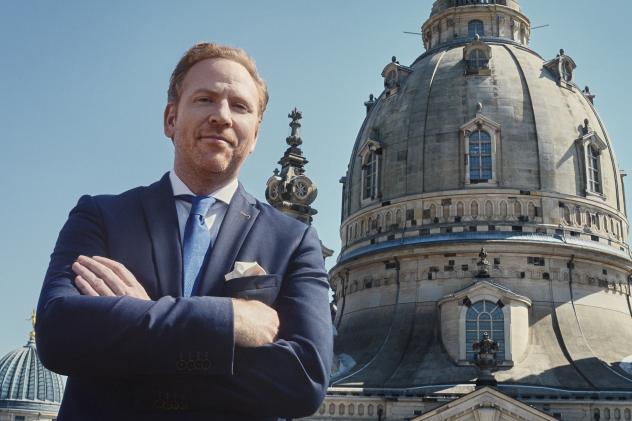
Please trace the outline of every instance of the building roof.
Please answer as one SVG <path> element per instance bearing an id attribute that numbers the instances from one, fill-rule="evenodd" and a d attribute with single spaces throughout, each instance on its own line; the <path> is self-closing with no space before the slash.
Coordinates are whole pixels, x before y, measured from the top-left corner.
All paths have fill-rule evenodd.
<path id="1" fill-rule="evenodd" d="M 0 359 L 0 410 L 2 408 L 50 412 L 58 412 L 64 389 L 64 384 L 62 376 L 45 368 L 39 359 L 33 333 L 27 344 L 21 348 L 11 351 Z"/>

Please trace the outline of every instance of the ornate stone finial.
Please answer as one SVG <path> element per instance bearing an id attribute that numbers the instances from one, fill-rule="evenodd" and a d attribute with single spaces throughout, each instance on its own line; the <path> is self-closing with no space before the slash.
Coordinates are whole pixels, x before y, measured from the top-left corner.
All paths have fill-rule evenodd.
<path id="1" fill-rule="evenodd" d="M 317 211 L 310 206 L 317 196 L 317 188 L 310 178 L 306 176 L 304 166 L 308 163 L 300 147 L 303 143 L 300 134 L 302 113 L 295 107 L 288 115 L 290 119 L 291 134 L 286 138 L 286 142 L 289 146 L 280 160 L 281 170 L 275 169 L 272 177 L 267 181 L 265 194 L 267 201 L 274 207 L 289 215 L 306 223 L 310 224 Z"/>
<path id="2" fill-rule="evenodd" d="M 364 104 L 368 114 L 376 103 L 376 100 L 373 94 L 370 94 L 369 97 L 368 101 L 365 101 Z"/>
<path id="3" fill-rule="evenodd" d="M 35 308 L 34 310 L 33 308 L 32 313 L 30 318 L 32 326 L 32 329 L 29 335 L 29 339 L 28 344 L 34 344 L 35 342 L 35 337 L 36 313 Z"/>
<path id="4" fill-rule="evenodd" d="M 286 139 L 287 144 L 293 147 L 297 147 L 301 145 L 302 141 L 300 137 L 300 133 L 299 133 L 301 125 L 299 122 L 300 119 L 302 119 L 302 114 L 296 107 L 288 114 L 288 118 L 292 120 L 289 125 L 291 128 L 291 134 Z"/>
<path id="5" fill-rule="evenodd" d="M 398 63 L 397 60 L 396 56 L 392 56 L 392 57 L 391 59 L 393 63 Z"/>
<path id="6" fill-rule="evenodd" d="M 560 49 L 559 51 L 559 55 L 561 56 L 565 55 L 565 51 L 564 49 Z"/>
<path id="7" fill-rule="evenodd" d="M 475 363 L 480 370 L 480 374 L 476 382 L 476 387 L 478 388 L 486 386 L 496 386 L 497 382 L 492 373 L 491 370 L 497 367 L 496 353 L 499 351 L 498 343 L 492 339 L 490 339 L 488 333 L 484 332 L 482 335 L 481 340 L 473 343 L 472 347 L 476 354 Z"/>
<path id="8" fill-rule="evenodd" d="M 582 92 L 584 96 L 585 97 L 593 104 L 594 104 L 594 100 L 596 96 L 596 95 L 590 92 L 590 89 L 587 85 Z"/>
<path id="9" fill-rule="evenodd" d="M 479 101 L 476 105 L 477 112 L 478 114 L 482 113 L 483 109 L 483 104 L 480 102 Z"/>
<path id="10" fill-rule="evenodd" d="M 474 37 L 475 41 L 480 41 L 480 36 L 477 32 Z"/>
<path id="11" fill-rule="evenodd" d="M 589 122 L 590 121 L 586 118 L 583 123 L 583 128 L 582 130 L 584 135 L 589 134 L 591 130 Z"/>
<path id="12" fill-rule="evenodd" d="M 484 248 L 481 248 L 481 250 L 479 253 L 479 263 L 478 261 L 477 265 L 479 268 L 478 272 L 476 276 L 478 278 L 489 278 L 489 270 L 490 264 L 488 260 L 487 261 L 488 254 Z"/>

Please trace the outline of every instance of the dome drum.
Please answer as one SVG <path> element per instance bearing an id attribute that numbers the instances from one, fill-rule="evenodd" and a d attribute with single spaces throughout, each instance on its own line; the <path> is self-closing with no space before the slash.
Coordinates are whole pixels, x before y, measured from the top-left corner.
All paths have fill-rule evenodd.
<path id="1" fill-rule="evenodd" d="M 342 262 L 352 255 L 386 247 L 393 242 L 395 247 L 403 241 L 418 241 L 431 242 L 437 236 L 481 235 L 498 233 L 535 234 L 561 239 L 571 238 L 587 247 L 598 246 L 615 254 L 626 254 L 629 249 L 627 234 L 629 226 L 624 214 L 602 206 L 596 206 L 593 201 L 576 197 L 523 191 L 501 191 L 486 189 L 482 190 L 446 192 L 440 195 L 432 194 L 415 196 L 368 208 L 343 221 L 341 228 L 342 251 L 338 261 Z"/>
<path id="2" fill-rule="evenodd" d="M 521 12 L 516 2 L 508 0 L 506 5 L 496 2 L 471 2 L 448 7 L 444 1 L 440 0 L 435 3 L 431 16 L 421 28 L 424 46 L 428 51 L 449 44 L 456 40 L 462 40 L 473 39 L 475 35 L 491 38 L 501 38 L 522 45 L 527 45 L 529 41 L 531 28 L 529 19 Z"/>

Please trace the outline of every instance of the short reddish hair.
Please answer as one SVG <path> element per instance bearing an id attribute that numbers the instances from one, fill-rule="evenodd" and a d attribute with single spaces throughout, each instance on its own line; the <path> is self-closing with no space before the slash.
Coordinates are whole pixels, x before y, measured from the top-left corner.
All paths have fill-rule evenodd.
<path id="1" fill-rule="evenodd" d="M 255 82 L 259 95 L 259 116 L 262 117 L 267 105 L 269 98 L 266 84 L 257 71 L 254 59 L 247 54 L 243 49 L 211 43 L 203 42 L 195 45 L 188 50 L 180 60 L 173 71 L 170 80 L 168 92 L 168 102 L 173 103 L 177 103 L 180 98 L 182 82 L 190 69 L 197 63 L 206 59 L 221 58 L 234 61 L 244 66 Z"/>

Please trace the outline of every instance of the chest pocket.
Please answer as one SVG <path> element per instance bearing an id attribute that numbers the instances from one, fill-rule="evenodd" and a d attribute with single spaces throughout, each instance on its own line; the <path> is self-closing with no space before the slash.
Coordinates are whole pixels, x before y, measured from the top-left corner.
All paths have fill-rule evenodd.
<path id="1" fill-rule="evenodd" d="M 277 297 L 280 289 L 281 283 L 279 275 L 272 274 L 270 275 L 248 276 L 239 278 L 235 278 L 225 282 L 224 287 L 224 296 L 243 299 L 260 301 L 272 307 Z"/>

